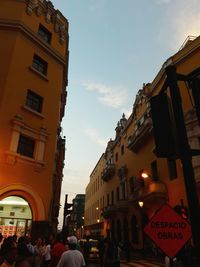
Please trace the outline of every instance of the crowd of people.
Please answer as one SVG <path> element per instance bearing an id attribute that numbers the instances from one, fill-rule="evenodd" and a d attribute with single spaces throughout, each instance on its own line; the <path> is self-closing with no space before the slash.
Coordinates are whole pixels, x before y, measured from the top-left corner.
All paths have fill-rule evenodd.
<path id="1" fill-rule="evenodd" d="M 18 238 L 16 235 L 7 237 L 3 239 L 2 235 L 0 233 L 0 244 L 1 242 L 0 251 L 0 267 L 58 267 L 66 266 L 75 267 L 81 267 L 85 266 L 84 258 L 82 254 L 78 249 L 78 241 L 76 237 L 71 237 L 67 238 L 66 242 L 63 242 L 61 234 L 57 234 L 55 238 L 52 234 L 47 238 L 37 238 L 34 242 L 28 237 L 22 236 Z M 77 262 L 77 257 L 81 258 L 80 262 Z M 67 266 L 66 262 L 66 258 L 69 263 Z M 74 255 L 72 258 L 72 254 Z M 65 265 L 62 264 L 65 263 Z"/>
<path id="2" fill-rule="evenodd" d="M 33 242 L 30 237 L 24 236 L 19 237 L 19 238 L 15 235 L 5 238 L 4 239 L 0 233 L 0 267 L 69 267 L 81 267 L 89 265 L 89 253 L 91 248 L 90 246 L 89 237 L 84 243 L 82 247 L 75 236 L 69 236 L 64 243 L 61 233 L 55 236 L 51 235 L 47 238 L 44 239 L 39 237 Z M 99 260 L 101 266 L 106 267 L 116 267 L 120 266 L 120 249 L 118 245 L 114 242 L 109 239 L 102 239 L 98 241 Z"/>

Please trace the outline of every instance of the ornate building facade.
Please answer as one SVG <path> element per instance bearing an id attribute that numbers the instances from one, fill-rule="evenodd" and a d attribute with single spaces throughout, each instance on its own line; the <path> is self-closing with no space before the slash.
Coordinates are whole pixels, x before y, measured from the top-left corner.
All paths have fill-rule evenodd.
<path id="1" fill-rule="evenodd" d="M 62 135 L 61 121 L 64 115 L 67 94 L 66 90 L 68 67 L 68 21 L 53 5 L 50 1 L 42 0 L 2 0 L 0 11 L 0 37 L 1 41 L 0 56 L 1 60 L 0 65 L 1 74 L 0 81 L 0 195 L 0 201 L 12 196 L 24 199 L 28 204 L 31 211 L 31 231 L 33 235 L 43 235 L 50 229 L 56 230 L 58 222 L 58 216 L 60 204 L 60 193 L 65 153 L 65 139 Z M 0 213 L 1 224 L 7 223 L 6 227 L 10 227 L 9 222 L 10 217 L 16 220 L 14 213 L 8 213 L 4 219 Z M 16 223 L 23 225 L 23 234 L 27 234 L 27 222 L 25 218 Z M 18 204 L 14 202 L 13 207 Z"/>
<path id="2" fill-rule="evenodd" d="M 118 242 L 123 242 L 129 241 L 133 249 L 146 249 L 153 250 L 152 244 L 143 232 L 144 227 L 150 219 L 159 209 L 164 203 L 168 203 L 174 208 L 181 205 L 188 206 L 181 161 L 176 158 L 158 158 L 155 153 L 155 144 L 150 104 L 150 98 L 158 94 L 163 86 L 166 76 L 165 71 L 166 67 L 172 65 L 176 67 L 177 72 L 186 75 L 195 72 L 198 76 L 200 66 L 198 59 L 200 55 L 200 36 L 195 39 L 190 40 L 174 55 L 167 60 L 151 83 L 144 84 L 142 88 L 137 93 L 131 114 L 127 120 L 123 114 L 117 125 L 115 138 L 110 140 L 104 152 L 94 168 L 90 176 L 90 180 L 86 188 L 85 219 L 85 231 L 90 235 L 100 235 L 105 237 L 109 235 Z M 191 100 L 191 92 L 186 81 L 179 83 L 185 119 L 185 123 L 189 141 L 191 148 L 200 149 L 200 130 Z M 199 184 L 199 175 L 200 161 L 199 156 L 193 158 L 193 164 L 198 194 L 200 197 Z M 144 171 L 147 173 L 146 178 L 141 177 Z"/>

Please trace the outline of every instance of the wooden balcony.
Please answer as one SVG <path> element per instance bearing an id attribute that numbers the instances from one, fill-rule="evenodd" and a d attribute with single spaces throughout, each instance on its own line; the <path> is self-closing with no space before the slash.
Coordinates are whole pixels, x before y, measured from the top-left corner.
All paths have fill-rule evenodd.
<path id="1" fill-rule="evenodd" d="M 163 198 L 167 200 L 168 196 L 167 192 L 167 188 L 165 184 L 163 182 L 159 181 L 152 181 L 147 184 L 148 185 L 140 186 L 135 192 L 130 195 L 130 199 L 131 201 L 135 201 L 149 199 Z"/>
<path id="2" fill-rule="evenodd" d="M 113 164 L 111 164 L 107 166 L 103 171 L 101 175 L 101 179 L 106 182 L 110 180 L 114 174 L 115 172 L 115 165 Z"/>
<path id="3" fill-rule="evenodd" d="M 152 120 L 149 116 L 148 118 L 146 118 L 140 126 L 129 139 L 128 142 L 128 148 L 135 153 L 137 153 L 140 148 L 144 143 L 147 138 L 152 135 L 152 128 L 153 130 Z"/>
<path id="4" fill-rule="evenodd" d="M 109 205 L 105 207 L 104 207 L 102 211 L 102 214 L 101 215 L 106 219 L 111 218 L 115 215 L 116 211 L 116 206 L 114 205 Z"/>
<path id="5" fill-rule="evenodd" d="M 128 207 L 130 206 L 130 203 L 128 199 L 122 199 L 116 202 L 116 207 L 117 211 L 118 211 L 123 213 L 128 211 Z"/>

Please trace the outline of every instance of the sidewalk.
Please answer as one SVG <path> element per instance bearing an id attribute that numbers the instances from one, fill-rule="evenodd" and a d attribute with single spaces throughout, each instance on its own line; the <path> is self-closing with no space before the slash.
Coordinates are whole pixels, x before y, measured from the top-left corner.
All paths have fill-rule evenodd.
<path id="1" fill-rule="evenodd" d="M 128 262 L 125 260 L 123 259 L 119 262 L 121 262 L 120 266 L 123 267 L 143 267 L 141 266 L 148 267 L 163 267 L 165 266 L 164 261 L 164 259 L 160 259 L 158 258 L 145 256 L 139 255 L 135 255 L 133 256 L 132 256 L 130 261 Z"/>
<path id="2" fill-rule="evenodd" d="M 165 267 L 165 264 L 161 262 L 156 260 L 157 259 L 143 259 L 139 258 L 141 259 L 131 259 L 131 261 L 129 262 L 124 261 L 126 260 L 122 260 L 120 263 L 120 267 Z"/>

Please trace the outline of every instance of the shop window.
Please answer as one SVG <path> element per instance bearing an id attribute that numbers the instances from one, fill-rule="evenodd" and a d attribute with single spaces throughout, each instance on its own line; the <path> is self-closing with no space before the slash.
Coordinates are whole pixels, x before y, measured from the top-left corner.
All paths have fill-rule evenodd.
<path id="1" fill-rule="evenodd" d="M 40 113 L 42 112 L 42 110 L 43 98 L 30 90 L 28 90 L 27 93 L 26 102 L 26 106 L 27 106 L 32 109 Z"/>
<path id="2" fill-rule="evenodd" d="M 34 139 L 33 141 L 33 139 L 23 135 L 20 135 L 19 140 L 17 151 L 17 153 L 18 153 L 25 156 L 32 158 L 34 157 L 35 141 Z"/>
<path id="3" fill-rule="evenodd" d="M 51 32 L 48 31 L 44 26 L 40 24 L 39 27 L 38 31 L 38 35 L 46 42 L 50 44 L 51 43 L 51 39 L 52 35 Z"/>
<path id="4" fill-rule="evenodd" d="M 40 57 L 38 55 L 34 54 L 33 58 L 32 67 L 36 70 L 42 74 L 46 76 L 47 75 L 47 71 L 48 63 Z"/>

